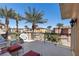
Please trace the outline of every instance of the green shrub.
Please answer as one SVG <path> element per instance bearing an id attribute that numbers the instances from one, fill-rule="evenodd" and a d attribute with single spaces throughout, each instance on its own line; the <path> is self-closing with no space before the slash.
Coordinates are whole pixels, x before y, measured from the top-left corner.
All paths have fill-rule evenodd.
<path id="1" fill-rule="evenodd" d="M 47 33 L 47 31 L 44 35 L 44 39 L 48 39 L 46 40 L 54 42 L 59 42 L 60 38 L 59 40 L 59 35 L 55 33 Z"/>

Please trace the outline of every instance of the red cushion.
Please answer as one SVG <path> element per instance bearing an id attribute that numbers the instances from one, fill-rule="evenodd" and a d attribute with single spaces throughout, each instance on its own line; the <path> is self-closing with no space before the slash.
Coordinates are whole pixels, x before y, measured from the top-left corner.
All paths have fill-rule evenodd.
<path id="1" fill-rule="evenodd" d="M 19 45 L 13 45 L 9 47 L 8 50 L 9 52 L 13 52 L 21 49 L 23 47 Z"/>
<path id="2" fill-rule="evenodd" d="M 40 56 L 40 54 L 36 52 L 31 50 L 31 51 L 28 52 L 23 55 L 24 56 Z"/>

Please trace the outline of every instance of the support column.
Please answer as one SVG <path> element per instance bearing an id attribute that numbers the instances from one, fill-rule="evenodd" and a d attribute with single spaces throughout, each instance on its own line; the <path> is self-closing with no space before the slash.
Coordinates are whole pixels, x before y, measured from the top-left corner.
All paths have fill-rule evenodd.
<path id="1" fill-rule="evenodd" d="M 74 50 L 74 54 L 76 50 L 76 45 L 77 35 L 77 31 L 76 33 L 77 29 L 76 25 L 75 23 L 73 27 L 71 27 L 71 48 L 73 52 Z"/>
<path id="2" fill-rule="evenodd" d="M 79 56 L 79 19 L 77 19 L 76 24 L 76 44 L 75 55 L 78 56 Z"/>

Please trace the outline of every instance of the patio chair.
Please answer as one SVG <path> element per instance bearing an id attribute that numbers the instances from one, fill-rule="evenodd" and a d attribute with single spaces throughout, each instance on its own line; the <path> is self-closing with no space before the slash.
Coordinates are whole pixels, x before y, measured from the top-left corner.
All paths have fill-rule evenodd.
<path id="1" fill-rule="evenodd" d="M 7 42 L 0 34 L 0 48 L 6 47 L 7 46 Z"/>
<path id="2" fill-rule="evenodd" d="M 21 33 L 19 37 L 20 39 L 20 40 L 22 43 L 27 42 L 28 38 L 28 35 L 26 33 L 22 33 L 22 35 Z"/>

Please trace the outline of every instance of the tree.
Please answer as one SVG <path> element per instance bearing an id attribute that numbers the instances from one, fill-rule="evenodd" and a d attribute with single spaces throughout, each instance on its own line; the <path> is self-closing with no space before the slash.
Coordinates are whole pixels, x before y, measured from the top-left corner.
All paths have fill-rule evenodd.
<path id="1" fill-rule="evenodd" d="M 60 34 L 60 31 L 59 31 L 62 26 L 63 28 L 63 24 L 61 23 L 59 23 L 57 24 L 58 28 L 58 34 Z"/>
<path id="2" fill-rule="evenodd" d="M 26 24 L 25 26 L 26 30 L 28 27 Z"/>
<path id="3" fill-rule="evenodd" d="M 63 24 L 62 23 L 58 23 L 57 26 L 59 27 L 63 27 Z"/>
<path id="4" fill-rule="evenodd" d="M 48 28 L 49 30 L 53 27 L 51 26 L 47 26 L 47 30 Z"/>
<path id="5" fill-rule="evenodd" d="M 48 32 L 50 32 L 50 29 L 53 27 L 51 26 L 47 26 Z"/>
<path id="6" fill-rule="evenodd" d="M 30 29 L 26 24 L 25 27 L 26 31 L 30 30 Z"/>
<path id="7" fill-rule="evenodd" d="M 2 29 L 2 21 L 0 19 L 0 29 Z"/>
<path id="8" fill-rule="evenodd" d="M 9 27 L 9 19 L 14 17 L 14 12 L 16 11 L 11 8 L 9 10 L 6 6 L 5 8 L 0 8 L 0 16 L 1 18 L 5 18 L 5 22 L 6 30 L 6 39 L 8 39 L 8 35 Z"/>
<path id="9" fill-rule="evenodd" d="M 44 14 L 43 13 L 39 11 L 34 8 L 30 8 L 30 6 L 26 12 L 25 13 L 26 18 L 25 16 L 27 22 L 28 22 L 32 23 L 32 27 L 33 33 L 35 28 L 36 28 L 36 24 L 40 23 L 41 24 L 48 22 L 47 21 L 47 19 L 43 19 Z"/>
<path id="10" fill-rule="evenodd" d="M 32 23 L 32 28 L 33 32 L 32 35 L 32 39 L 34 39 L 34 29 L 35 29 L 37 24 L 39 23 L 40 24 L 46 23 L 47 21 L 48 20 L 43 18 L 44 15 L 42 11 L 39 11 L 34 8 L 30 8 L 30 6 L 27 11 L 26 9 L 25 15 L 26 21 L 30 23 Z"/>
<path id="11" fill-rule="evenodd" d="M 18 34 L 18 27 L 19 21 L 23 20 L 22 19 L 22 17 L 17 13 L 16 12 L 14 18 L 16 21 L 16 31 Z"/>
<path id="12" fill-rule="evenodd" d="M 56 42 L 56 43 L 60 41 L 59 36 L 55 33 L 46 33 L 48 32 L 44 33 L 44 39 L 48 39 L 47 40 L 52 42 Z"/>

